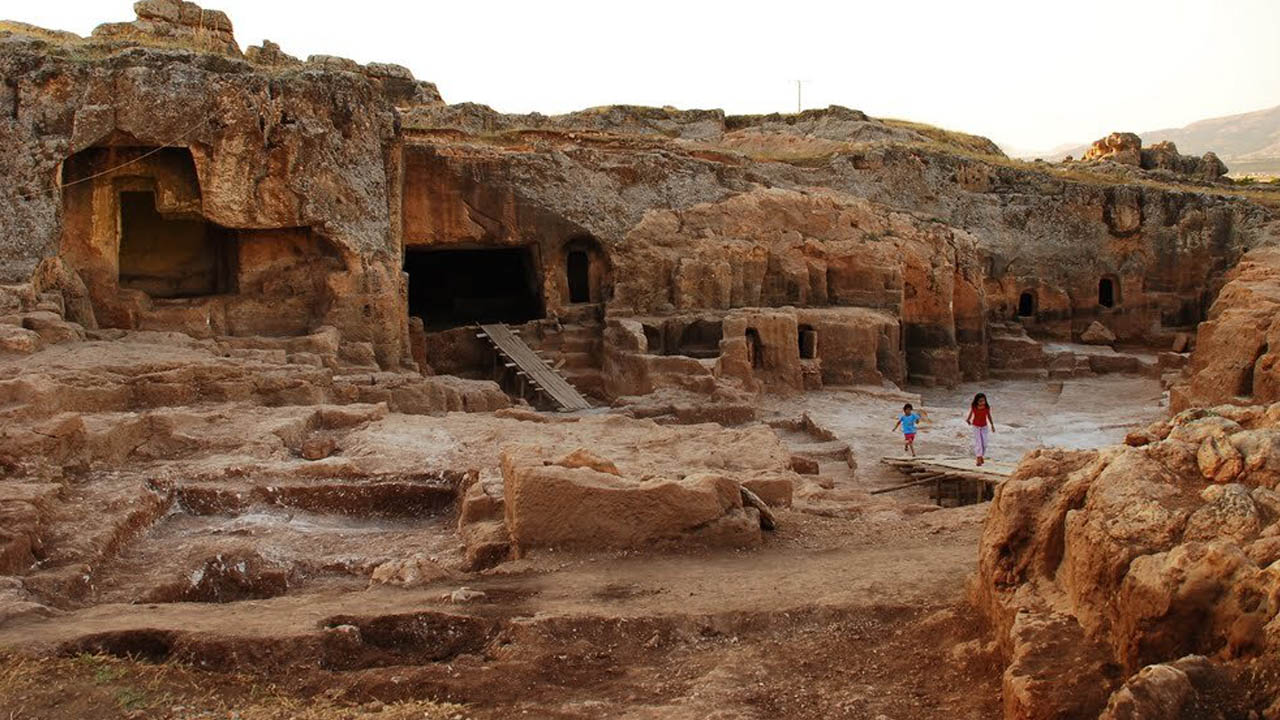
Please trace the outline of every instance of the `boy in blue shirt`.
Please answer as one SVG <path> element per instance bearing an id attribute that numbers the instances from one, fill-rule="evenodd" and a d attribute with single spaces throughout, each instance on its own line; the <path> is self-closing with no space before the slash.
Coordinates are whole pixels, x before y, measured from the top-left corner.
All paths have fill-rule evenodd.
<path id="1" fill-rule="evenodd" d="M 909 452 L 913 457 L 915 456 L 914 445 L 917 429 L 917 424 L 923 417 L 927 417 L 927 412 L 922 410 L 918 413 L 913 410 L 913 406 L 909 403 L 903 406 L 903 413 L 895 424 L 894 431 L 901 425 L 904 438 L 904 452 Z"/>

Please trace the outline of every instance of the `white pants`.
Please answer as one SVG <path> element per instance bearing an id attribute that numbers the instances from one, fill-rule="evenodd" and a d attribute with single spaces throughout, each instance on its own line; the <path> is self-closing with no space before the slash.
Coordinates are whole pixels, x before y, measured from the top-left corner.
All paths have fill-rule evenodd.
<path id="1" fill-rule="evenodd" d="M 989 426 L 973 426 L 974 436 L 974 452 L 976 457 L 985 457 L 988 447 L 990 430 Z"/>

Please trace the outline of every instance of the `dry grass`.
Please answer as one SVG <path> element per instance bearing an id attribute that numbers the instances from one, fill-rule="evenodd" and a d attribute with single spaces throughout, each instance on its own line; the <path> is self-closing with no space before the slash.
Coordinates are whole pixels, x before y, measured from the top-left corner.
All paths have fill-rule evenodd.
<path id="1" fill-rule="evenodd" d="M 28 24 L 14 21 L 0 20 L 0 32 L 7 32 L 54 42 L 74 42 L 83 39 L 75 34 L 63 31 L 51 30 Z"/>
<path id="2" fill-rule="evenodd" d="M 299 698 L 273 685 L 261 685 L 261 678 L 223 673 L 201 673 L 180 665 L 146 663 L 100 655 L 83 655 L 71 658 L 31 658 L 0 651 L 0 719 L 9 720 L 135 717 L 162 717 L 177 720 L 208 720 L 234 717 L 243 720 L 342 720 L 380 718 L 389 720 L 457 720 L 466 716 L 463 706 L 424 700 L 354 705 L 327 698 Z"/>
<path id="3" fill-rule="evenodd" d="M 887 126 L 911 130 L 929 139 L 944 148 L 954 148 L 962 151 L 976 154 L 983 157 L 1005 157 L 997 146 L 987 138 L 981 136 L 949 130 L 926 124 L 903 120 L 888 118 L 879 120 Z"/>
<path id="4" fill-rule="evenodd" d="M 1005 167 L 1027 172 L 1043 173 L 1067 181 L 1091 185 L 1111 186 L 1136 185 L 1172 192 L 1194 193 L 1242 199 L 1267 207 L 1280 209 L 1280 190 L 1271 184 L 1200 185 L 1191 182 L 1185 183 L 1169 182 L 1143 177 L 1116 176 L 1102 172 L 1094 172 L 1079 166 L 1065 166 L 1014 159 L 1003 155 L 991 155 L 980 150 L 967 150 L 954 144 L 939 142 L 915 143 L 843 143 L 835 149 L 825 147 L 819 151 L 807 148 L 728 148 L 728 152 L 733 152 L 755 161 L 785 163 L 801 167 L 819 167 L 829 162 L 837 155 L 864 152 L 876 146 L 903 148 L 909 150 L 960 157 L 991 165 Z M 708 144 L 707 149 L 727 150 L 717 145 Z"/>

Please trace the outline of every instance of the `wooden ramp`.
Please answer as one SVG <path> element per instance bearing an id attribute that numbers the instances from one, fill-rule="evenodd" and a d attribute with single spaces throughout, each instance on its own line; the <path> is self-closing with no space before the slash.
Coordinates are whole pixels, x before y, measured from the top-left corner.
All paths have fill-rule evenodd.
<path id="1" fill-rule="evenodd" d="M 516 373 L 521 389 L 528 388 L 541 393 L 563 410 L 582 410 L 591 408 L 590 403 L 562 376 L 552 368 L 538 355 L 506 324 L 479 324 L 480 332 L 478 336 L 487 339 L 499 354 Z"/>
<path id="2" fill-rule="evenodd" d="M 911 482 L 875 490 L 870 494 L 880 494 L 920 486 L 930 486 L 932 496 L 939 505 L 953 504 L 960 505 L 982 502 L 993 497 L 995 487 L 1012 475 L 1017 465 L 1012 463 L 987 460 L 982 466 L 975 465 L 974 458 L 969 456 L 902 456 L 882 458 L 882 462 L 902 472 L 912 478 Z"/>

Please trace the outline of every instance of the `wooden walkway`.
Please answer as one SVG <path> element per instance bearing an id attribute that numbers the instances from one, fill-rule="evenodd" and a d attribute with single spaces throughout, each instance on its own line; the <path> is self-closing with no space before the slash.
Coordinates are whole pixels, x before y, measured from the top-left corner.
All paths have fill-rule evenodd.
<path id="1" fill-rule="evenodd" d="M 995 488 L 1014 473 L 1016 464 L 989 460 L 981 466 L 976 466 L 971 456 L 901 456 L 883 458 L 882 462 L 902 472 L 913 479 L 909 482 L 895 486 L 875 490 L 870 494 L 880 494 L 920 486 L 931 486 L 931 497 L 940 505 L 952 504 L 961 505 L 981 502 L 992 498 Z"/>
<path id="2" fill-rule="evenodd" d="M 521 389 L 527 388 L 540 392 L 563 410 L 582 410 L 591 408 L 590 403 L 562 376 L 552 368 L 538 355 L 506 324 L 481 324 L 478 336 L 487 339 L 497 351 L 500 358 L 505 358 L 508 366 L 516 372 Z"/>

